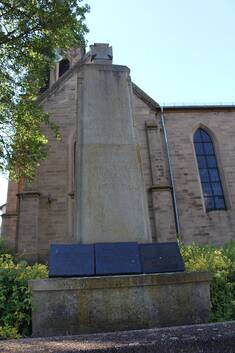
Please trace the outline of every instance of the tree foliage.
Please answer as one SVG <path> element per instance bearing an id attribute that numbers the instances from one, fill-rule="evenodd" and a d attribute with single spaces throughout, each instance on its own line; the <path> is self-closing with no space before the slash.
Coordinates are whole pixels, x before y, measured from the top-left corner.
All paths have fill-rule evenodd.
<path id="1" fill-rule="evenodd" d="M 37 98 L 39 90 L 45 83 L 47 71 L 53 64 L 59 51 L 62 55 L 66 50 L 75 46 L 84 46 L 84 36 L 88 29 L 84 23 L 85 16 L 89 9 L 88 4 L 83 4 L 83 0 L 29 0 L 25 1 L 19 0 L 0 0 L 0 171 L 9 170 L 12 178 L 19 178 L 23 177 L 32 178 L 36 167 L 41 160 L 46 157 L 46 149 L 47 139 L 43 134 L 41 128 L 44 123 L 51 126 L 57 135 L 57 129 L 50 121 L 48 116 L 37 103 Z"/>

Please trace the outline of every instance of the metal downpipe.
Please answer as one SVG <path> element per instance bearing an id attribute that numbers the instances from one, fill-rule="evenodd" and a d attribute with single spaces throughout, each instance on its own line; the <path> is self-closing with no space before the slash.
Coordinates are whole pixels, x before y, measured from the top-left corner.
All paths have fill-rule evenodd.
<path id="1" fill-rule="evenodd" d="M 160 107 L 161 115 L 160 113 L 161 118 L 161 122 L 163 130 L 165 144 L 166 146 L 167 157 L 169 169 L 171 186 L 172 186 L 173 205 L 175 218 L 176 231 L 179 235 L 180 231 L 180 227 L 178 210 L 176 196 L 175 189 L 175 185 L 173 173 L 172 164 L 170 153 L 169 145 L 168 140 L 167 130 L 166 129 L 164 115 L 163 108 L 162 106 Z"/>

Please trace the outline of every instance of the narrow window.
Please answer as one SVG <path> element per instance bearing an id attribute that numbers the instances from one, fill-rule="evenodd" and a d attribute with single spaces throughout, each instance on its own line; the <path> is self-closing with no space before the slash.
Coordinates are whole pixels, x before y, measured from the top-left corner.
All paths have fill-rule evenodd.
<path id="1" fill-rule="evenodd" d="M 40 88 L 39 92 L 40 94 L 44 92 L 49 88 L 50 80 L 50 69 L 48 68 L 45 73 L 45 78 L 43 86 Z"/>
<path id="2" fill-rule="evenodd" d="M 68 59 L 64 59 L 60 61 L 59 64 L 59 77 L 60 77 L 69 69 L 70 65 L 70 63 Z"/>
<path id="3" fill-rule="evenodd" d="M 213 142 L 209 134 L 203 129 L 199 128 L 194 135 L 194 144 L 197 160 L 200 177 L 204 198 L 205 203 L 206 211 L 219 210 L 225 210 L 226 208 L 223 190 L 215 152 Z"/>

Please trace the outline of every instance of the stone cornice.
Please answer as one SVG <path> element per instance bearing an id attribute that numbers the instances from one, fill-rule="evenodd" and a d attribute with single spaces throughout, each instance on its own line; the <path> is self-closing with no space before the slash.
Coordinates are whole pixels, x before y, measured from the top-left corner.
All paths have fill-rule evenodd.
<path id="1" fill-rule="evenodd" d="M 172 186 L 166 185 L 153 185 L 147 190 L 152 191 L 170 191 L 172 190 Z"/>
<path id="2" fill-rule="evenodd" d="M 21 198 L 28 197 L 37 197 L 39 198 L 41 194 L 39 193 L 41 192 L 35 191 L 23 191 L 25 192 L 21 192 L 17 194 L 17 197 Z"/>

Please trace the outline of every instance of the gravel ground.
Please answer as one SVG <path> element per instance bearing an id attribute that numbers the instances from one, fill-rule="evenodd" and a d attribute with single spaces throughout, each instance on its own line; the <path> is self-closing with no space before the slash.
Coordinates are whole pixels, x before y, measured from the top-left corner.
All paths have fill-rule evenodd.
<path id="1" fill-rule="evenodd" d="M 235 353 L 235 321 L 223 323 L 185 326 L 155 329 L 131 331 L 74 336 L 41 338 L 31 338 L 16 340 L 0 341 L 0 353 L 72 353 L 76 352 L 87 353 L 100 353 L 104 352 L 112 353 L 116 352 L 121 353 L 198 353 Z"/>

